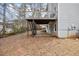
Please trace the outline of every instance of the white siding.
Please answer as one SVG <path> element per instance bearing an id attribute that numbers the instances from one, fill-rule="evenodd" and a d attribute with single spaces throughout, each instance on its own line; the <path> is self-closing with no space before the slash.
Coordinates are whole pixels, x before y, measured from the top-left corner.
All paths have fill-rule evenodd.
<path id="1" fill-rule="evenodd" d="M 79 29 L 79 4 L 75 3 L 59 3 L 58 6 L 58 36 L 61 37 L 67 37 L 68 36 L 70 32 L 69 33 L 68 28 L 71 28 L 71 26 L 75 26 L 76 28 L 77 29 L 72 31 L 74 34 L 74 31 L 76 35 L 76 33 Z"/>
<path id="2" fill-rule="evenodd" d="M 58 14 L 57 16 L 58 12 L 58 4 L 56 3 L 48 3 L 48 7 L 49 17 L 49 19 L 51 14 L 55 14 L 54 18 L 57 18 Z"/>

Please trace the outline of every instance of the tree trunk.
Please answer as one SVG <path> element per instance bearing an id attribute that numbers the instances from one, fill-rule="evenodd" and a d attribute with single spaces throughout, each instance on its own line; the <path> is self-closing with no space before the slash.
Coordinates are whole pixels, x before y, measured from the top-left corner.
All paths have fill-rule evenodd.
<path id="1" fill-rule="evenodd" d="M 4 2 L 3 9 L 4 7 L 3 12 L 3 35 L 5 35 L 6 29 L 5 31 L 6 25 L 6 14 L 5 16 L 6 12 L 6 4 Z"/>

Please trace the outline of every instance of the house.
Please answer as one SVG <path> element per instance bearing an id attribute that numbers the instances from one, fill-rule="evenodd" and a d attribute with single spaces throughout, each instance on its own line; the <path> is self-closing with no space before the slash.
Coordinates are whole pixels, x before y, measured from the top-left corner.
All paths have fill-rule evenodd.
<path id="1" fill-rule="evenodd" d="M 26 17 L 25 19 L 30 22 L 33 22 L 33 19 L 36 24 L 40 24 L 40 25 L 44 24 L 46 28 L 46 32 L 50 34 L 54 34 L 53 35 L 61 38 L 70 37 L 79 37 L 79 3 L 26 3 L 26 8 L 24 7 L 20 9 L 25 10 L 23 8 L 27 9 L 26 10 Z M 21 11 L 21 14 L 24 15 L 23 12 L 25 13 L 24 11 Z M 0 25 L 1 29 L 2 27 L 2 25 Z M 7 26 L 12 27 L 10 25 Z M 29 27 L 28 25 L 27 27 Z"/>
<path id="2" fill-rule="evenodd" d="M 58 3 L 58 37 L 63 37 L 61 38 L 68 37 L 72 37 L 76 36 L 79 37 L 79 3 Z"/>
<path id="3" fill-rule="evenodd" d="M 6 25 L 6 29 L 5 27 L 7 33 L 10 33 L 8 32 L 12 31 L 12 23 L 6 23 L 7 27 Z M 0 33 L 2 31 L 3 27 L 3 22 L 0 22 Z"/>
<path id="4" fill-rule="evenodd" d="M 46 31 L 49 33 L 53 33 L 58 37 L 62 38 L 71 37 L 78 37 L 79 35 L 78 36 L 79 32 L 79 4 L 77 3 L 48 3 L 48 8 L 46 12 L 49 13 L 45 16 L 47 17 L 42 18 L 44 17 L 40 18 L 42 17 L 36 18 L 35 17 L 30 19 L 28 17 L 27 19 L 28 21 L 32 21 L 33 20 L 38 24 L 43 24 L 44 22 L 44 25 L 47 20 L 47 23 L 50 19 L 52 22 L 52 23 L 52 27 L 51 27 L 50 28 L 50 24 L 47 25 Z M 53 26 L 53 28 L 51 32 L 51 29 Z M 53 21 L 51 20 L 55 20 Z"/>

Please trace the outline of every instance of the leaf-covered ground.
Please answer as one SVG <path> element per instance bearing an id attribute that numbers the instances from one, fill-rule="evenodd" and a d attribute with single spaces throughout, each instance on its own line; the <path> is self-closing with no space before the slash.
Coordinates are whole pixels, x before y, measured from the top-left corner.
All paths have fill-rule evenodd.
<path id="1" fill-rule="evenodd" d="M 79 41 L 77 38 L 76 40 L 70 39 L 59 39 L 54 37 L 44 36 L 38 36 L 34 37 L 28 36 L 27 38 L 27 33 L 23 33 L 21 34 L 15 35 L 8 37 L 4 38 L 0 38 L 0 55 L 3 55 L 1 56 L 6 55 L 12 56 L 19 55 L 24 56 L 22 55 L 28 56 L 26 55 L 35 56 L 40 56 L 38 55 L 43 56 L 52 56 L 57 55 L 57 56 L 61 55 L 59 56 L 64 55 L 78 55 L 79 57 Z"/>

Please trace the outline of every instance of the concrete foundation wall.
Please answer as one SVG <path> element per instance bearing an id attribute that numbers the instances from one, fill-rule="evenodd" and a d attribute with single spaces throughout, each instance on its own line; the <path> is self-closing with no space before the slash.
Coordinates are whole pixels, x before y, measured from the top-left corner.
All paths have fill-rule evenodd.
<path id="1" fill-rule="evenodd" d="M 69 37 L 72 36 L 72 37 L 79 34 L 79 4 L 75 3 L 59 3 L 58 6 L 58 37 L 63 37 L 61 38 L 65 37 Z"/>

